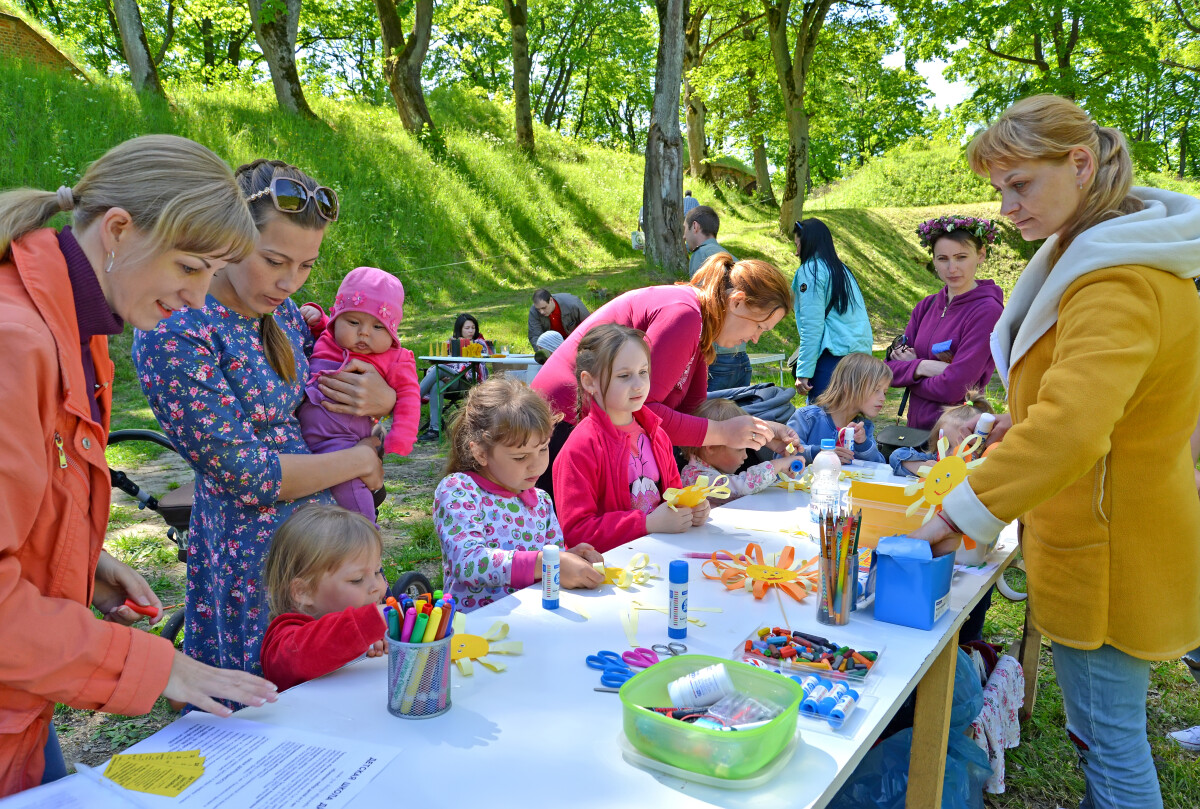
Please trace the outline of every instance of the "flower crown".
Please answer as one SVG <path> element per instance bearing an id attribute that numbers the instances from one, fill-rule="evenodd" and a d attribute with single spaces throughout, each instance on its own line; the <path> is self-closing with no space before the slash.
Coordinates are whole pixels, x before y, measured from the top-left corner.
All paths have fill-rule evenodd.
<path id="1" fill-rule="evenodd" d="M 966 230 L 987 244 L 995 243 L 998 239 L 999 233 L 997 226 L 992 220 L 968 216 L 952 215 L 930 219 L 917 226 L 916 232 L 923 246 L 931 249 L 937 240 L 943 236 L 956 230 Z"/>

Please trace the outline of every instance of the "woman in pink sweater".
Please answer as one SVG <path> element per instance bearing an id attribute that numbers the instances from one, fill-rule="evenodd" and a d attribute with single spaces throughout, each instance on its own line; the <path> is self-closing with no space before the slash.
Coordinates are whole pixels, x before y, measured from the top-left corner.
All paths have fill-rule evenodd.
<path id="1" fill-rule="evenodd" d="M 607 303 L 583 322 L 541 368 L 532 385 L 564 419 L 555 428 L 550 447 L 551 467 L 537 484 L 554 496 L 552 474 L 556 457 L 579 419 L 576 413 L 577 390 L 576 357 L 582 339 L 593 328 L 604 323 L 616 323 L 645 332 L 650 349 L 652 368 L 645 408 L 658 418 L 671 444 L 679 446 L 719 445 L 757 449 L 767 445 L 781 453 L 794 435 L 787 426 L 747 416 L 725 421 L 712 421 L 689 415 L 707 396 L 707 365 L 715 358 L 715 345 L 734 346 L 745 341 L 754 343 L 791 311 L 792 299 L 788 281 L 772 264 L 755 260 L 735 261 L 727 254 L 718 254 L 707 261 L 687 283 L 632 290 Z"/>

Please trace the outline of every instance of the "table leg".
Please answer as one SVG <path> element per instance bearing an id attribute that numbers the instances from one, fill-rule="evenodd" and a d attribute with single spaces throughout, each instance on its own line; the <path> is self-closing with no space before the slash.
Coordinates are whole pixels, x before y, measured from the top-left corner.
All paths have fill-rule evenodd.
<path id="1" fill-rule="evenodd" d="M 1042 636 L 1032 621 L 1031 602 L 1027 599 L 1023 630 L 1018 650 L 1018 659 L 1022 667 L 1025 681 L 1024 702 L 1017 714 L 1022 724 L 1030 718 L 1036 700 Z"/>
<path id="2" fill-rule="evenodd" d="M 916 703 L 906 802 L 906 809 L 937 809 L 941 804 L 946 755 L 948 745 L 950 714 L 953 698 L 955 671 L 958 648 L 952 637 L 916 688 Z"/>

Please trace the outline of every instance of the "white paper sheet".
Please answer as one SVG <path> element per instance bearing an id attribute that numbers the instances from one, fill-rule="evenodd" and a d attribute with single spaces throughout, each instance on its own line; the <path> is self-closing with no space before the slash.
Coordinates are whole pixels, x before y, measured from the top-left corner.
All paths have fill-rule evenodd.
<path id="1" fill-rule="evenodd" d="M 116 784 L 112 784 L 116 791 L 107 790 L 95 783 L 90 781 L 82 774 L 68 776 L 56 782 L 20 793 L 0 800 L 1 809 L 130 809 L 133 805 L 120 793 L 125 791 Z"/>

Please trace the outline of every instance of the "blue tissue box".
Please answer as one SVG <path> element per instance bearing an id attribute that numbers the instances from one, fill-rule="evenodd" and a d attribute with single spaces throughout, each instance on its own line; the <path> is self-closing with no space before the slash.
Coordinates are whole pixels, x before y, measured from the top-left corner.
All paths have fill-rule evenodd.
<path id="1" fill-rule="evenodd" d="M 954 563 L 953 553 L 933 559 L 929 543 L 902 536 L 883 537 L 876 548 L 877 562 L 875 605 L 874 615 L 877 620 L 926 630 L 932 628 L 949 607 L 949 593 Z"/>

